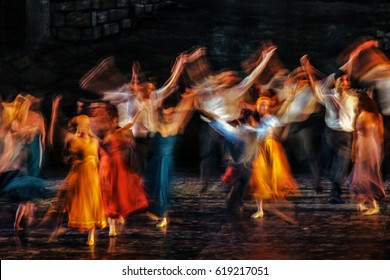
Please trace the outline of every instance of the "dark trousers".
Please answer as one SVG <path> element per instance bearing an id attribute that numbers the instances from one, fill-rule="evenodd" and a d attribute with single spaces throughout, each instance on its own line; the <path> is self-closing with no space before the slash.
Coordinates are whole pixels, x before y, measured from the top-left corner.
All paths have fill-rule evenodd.
<path id="1" fill-rule="evenodd" d="M 247 187 L 249 182 L 252 175 L 252 167 L 250 163 L 246 164 L 235 164 L 236 169 L 238 167 L 239 177 L 236 182 L 232 187 L 231 185 L 231 189 L 227 197 L 227 208 L 228 212 L 237 212 L 241 206 L 242 204 L 243 196 L 244 192 Z"/>
<path id="2" fill-rule="evenodd" d="M 225 139 L 206 123 L 203 123 L 200 129 L 199 139 L 200 145 L 200 172 L 201 184 L 204 186 L 208 186 L 210 178 L 215 175 L 215 171 L 219 169 L 217 164 L 219 163 L 224 150 L 223 146 L 224 146 Z"/>
<path id="3" fill-rule="evenodd" d="M 136 144 L 136 148 L 135 150 L 137 158 L 138 164 L 137 163 L 137 168 L 141 175 L 142 174 L 143 174 L 147 163 L 151 148 L 150 147 L 150 139 L 146 137 L 144 138 L 138 137 L 140 138 L 135 138 Z"/>
<path id="4" fill-rule="evenodd" d="M 324 134 L 324 155 L 326 160 L 326 164 L 329 177 L 332 183 L 332 188 L 330 193 L 330 197 L 339 198 L 341 191 L 341 186 L 344 185 L 346 178 L 347 178 L 351 162 L 352 136 L 352 132 L 345 132 L 332 130 L 327 127 Z"/>

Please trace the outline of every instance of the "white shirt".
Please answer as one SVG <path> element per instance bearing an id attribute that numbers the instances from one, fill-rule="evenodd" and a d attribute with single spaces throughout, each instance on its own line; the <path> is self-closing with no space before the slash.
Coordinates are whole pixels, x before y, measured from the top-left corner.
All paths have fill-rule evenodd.
<path id="1" fill-rule="evenodd" d="M 358 98 L 354 96 L 352 91 L 348 90 L 341 95 L 337 92 L 335 88 L 330 89 L 326 86 L 330 83 L 330 79 L 334 79 L 334 75 L 331 75 L 324 84 L 320 88 L 318 84 L 316 86 L 318 90 L 315 91 L 319 102 L 324 105 L 326 109 L 325 120 L 326 125 L 331 129 L 338 131 L 350 132 L 354 131 L 354 124 L 356 116 L 357 106 L 358 102 Z"/>

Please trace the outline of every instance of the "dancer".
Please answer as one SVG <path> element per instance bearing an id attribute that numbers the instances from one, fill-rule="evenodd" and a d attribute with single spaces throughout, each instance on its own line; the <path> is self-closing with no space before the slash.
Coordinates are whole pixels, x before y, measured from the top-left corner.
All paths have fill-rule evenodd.
<path id="1" fill-rule="evenodd" d="M 203 112 L 211 121 L 210 126 L 227 138 L 228 141 L 234 145 L 236 153 L 236 167 L 239 171 L 239 176 L 236 181 L 232 192 L 236 194 L 234 200 L 228 196 L 228 207 L 233 204 L 236 209 L 240 206 L 243 192 L 248 184 L 257 202 L 257 210 L 252 216 L 252 218 L 259 218 L 264 216 L 263 205 L 263 199 L 281 199 L 298 191 L 297 185 L 291 174 L 288 162 L 281 145 L 276 139 L 274 132 L 279 125 L 279 123 L 275 117 L 269 114 L 271 99 L 267 97 L 260 97 L 256 103 L 257 111 L 260 116 L 260 120 L 254 127 L 246 125 L 235 127 L 220 119 L 214 114 L 209 112 Z"/>
<path id="2" fill-rule="evenodd" d="M 359 114 L 357 117 L 355 126 L 353 148 L 353 154 L 354 166 L 346 182 L 346 186 L 349 187 L 353 199 L 357 204 L 358 211 L 363 211 L 363 215 L 372 215 L 380 212 L 378 201 L 383 200 L 385 196 L 384 184 L 382 178 L 381 169 L 381 164 L 383 157 L 383 126 L 382 117 L 378 109 L 376 102 L 369 97 L 366 92 L 363 92 L 359 99 Z M 365 203 L 369 203 L 369 208 L 365 207 Z"/>
<path id="3" fill-rule="evenodd" d="M 144 188 L 143 182 L 140 175 L 136 170 L 138 170 L 135 152 L 135 141 L 130 129 L 136 119 L 121 128 L 117 126 L 117 118 L 114 118 L 113 127 L 106 135 L 103 141 L 100 151 L 100 175 L 104 209 L 106 214 L 109 226 L 109 236 L 113 237 L 117 236 L 116 223 L 124 223 L 124 217 L 138 210 L 147 208 L 148 204 Z M 138 117 L 141 110 L 139 110 Z"/>
<path id="4" fill-rule="evenodd" d="M 107 224 L 104 212 L 99 179 L 98 166 L 98 142 L 97 138 L 91 131 L 89 117 L 85 115 L 81 115 L 76 118 L 77 128 L 75 135 L 71 139 L 69 143 L 69 151 L 72 157 L 72 163 L 70 171 L 66 179 L 67 187 L 67 201 L 66 206 L 68 213 L 68 225 L 72 228 L 77 228 L 82 231 L 89 230 L 87 245 L 94 245 L 95 228 L 104 228 Z"/>
<path id="5" fill-rule="evenodd" d="M 196 106 L 204 111 L 212 112 L 217 115 L 219 119 L 232 123 L 236 122 L 240 116 L 241 110 L 240 104 L 244 102 L 244 96 L 252 86 L 260 75 L 273 54 L 276 50 L 276 46 L 270 46 L 256 59 L 256 66 L 248 76 L 242 80 L 235 71 L 226 71 L 215 75 L 211 75 L 201 83 L 194 86 L 194 90 L 197 92 L 196 99 Z M 207 191 L 209 180 L 212 170 L 215 170 L 216 157 L 216 151 L 225 145 L 223 138 L 206 124 L 201 127 L 200 138 L 201 143 L 200 154 L 200 174 L 202 187 L 202 191 Z M 222 155 L 228 151 L 221 150 Z"/>
<path id="6" fill-rule="evenodd" d="M 271 99 L 267 97 L 260 97 L 256 103 L 257 111 L 260 117 L 259 123 L 255 126 L 259 148 L 258 153 L 253 163 L 253 174 L 251 179 L 249 185 L 257 203 L 257 211 L 251 217 L 255 219 L 264 216 L 263 205 L 263 200 L 276 199 L 283 199 L 288 195 L 293 194 L 298 192 L 298 187 L 291 173 L 288 161 L 282 146 L 277 139 L 277 130 L 280 124 L 276 117 L 270 114 L 270 109 Z"/>
<path id="7" fill-rule="evenodd" d="M 174 170 L 174 152 L 177 135 L 183 132 L 185 126 L 190 116 L 190 112 L 192 111 L 194 94 L 188 93 L 183 94 L 179 103 L 174 108 L 173 106 L 161 107 L 156 114 L 156 133 L 154 141 L 154 153 L 145 170 L 145 179 L 149 198 L 150 210 L 152 213 L 151 217 L 155 217 L 156 220 L 160 220 L 155 227 L 162 228 L 168 226 L 168 212 L 170 200 L 170 184 Z"/>
<path id="8" fill-rule="evenodd" d="M 328 201 L 328 203 L 335 204 L 345 203 L 341 198 L 342 187 L 348 175 L 349 167 L 351 160 L 352 136 L 357 110 L 358 99 L 355 92 L 350 87 L 350 82 L 348 77 L 344 72 L 340 71 L 329 76 L 324 83 L 315 82 L 313 73 L 314 71 L 308 60 L 307 56 L 301 57 L 301 64 L 305 69 L 314 94 L 318 101 L 325 106 L 326 111 L 325 118 L 326 127 L 323 140 L 324 148 L 326 152 L 325 154 L 328 158 L 329 177 L 332 183 L 332 187 Z"/>
<path id="9" fill-rule="evenodd" d="M 26 95 L 19 94 L 12 103 L 3 103 L 2 122 L 0 130 L 1 141 L 0 156 L 1 190 L 1 196 L 8 198 L 13 201 L 19 203 L 15 216 L 14 229 L 20 231 L 24 229 L 20 226 L 23 216 L 28 216 L 28 225 L 32 225 L 35 207 L 32 201 L 35 199 L 42 199 L 52 197 L 53 193 L 48 182 L 42 179 L 38 178 L 40 171 L 42 159 L 42 140 L 45 134 L 43 118 L 39 113 L 30 111 L 30 107 L 35 98 L 30 95 Z"/>

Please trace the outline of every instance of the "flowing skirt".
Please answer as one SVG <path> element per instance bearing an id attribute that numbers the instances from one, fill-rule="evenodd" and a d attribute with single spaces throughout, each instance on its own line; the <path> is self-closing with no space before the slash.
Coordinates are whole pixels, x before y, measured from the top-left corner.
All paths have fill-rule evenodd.
<path id="1" fill-rule="evenodd" d="M 252 192 L 257 199 L 281 199 L 290 194 L 297 193 L 298 189 L 297 185 L 291 173 L 288 161 L 281 144 L 272 138 L 267 138 L 263 144 L 259 152 L 258 156 L 253 163 L 253 173 L 249 185 Z"/>

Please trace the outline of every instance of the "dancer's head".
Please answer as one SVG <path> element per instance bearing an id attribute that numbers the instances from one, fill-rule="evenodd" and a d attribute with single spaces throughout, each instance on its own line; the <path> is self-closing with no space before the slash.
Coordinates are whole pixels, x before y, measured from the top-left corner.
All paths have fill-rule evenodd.
<path id="1" fill-rule="evenodd" d="M 90 120 L 88 116 L 86 115 L 80 115 L 76 117 L 77 130 L 77 134 L 90 134 Z"/>
<path id="2" fill-rule="evenodd" d="M 161 119 L 163 123 L 170 123 L 174 120 L 175 108 L 176 107 L 171 106 L 171 107 L 163 108 L 162 107 L 160 112 L 161 114 Z"/>
<path id="3" fill-rule="evenodd" d="M 340 93 L 342 93 L 350 88 L 350 80 L 347 74 L 341 71 L 340 71 L 335 74 L 335 86 L 336 90 Z"/>
<path id="4" fill-rule="evenodd" d="M 265 96 L 262 96 L 258 98 L 256 102 L 256 109 L 259 114 L 262 115 L 268 114 L 270 110 L 271 99 L 270 98 Z"/>

